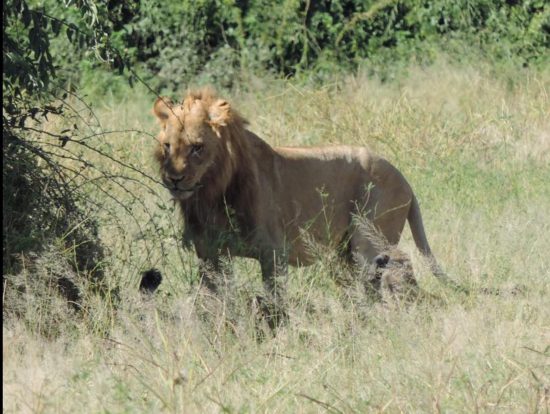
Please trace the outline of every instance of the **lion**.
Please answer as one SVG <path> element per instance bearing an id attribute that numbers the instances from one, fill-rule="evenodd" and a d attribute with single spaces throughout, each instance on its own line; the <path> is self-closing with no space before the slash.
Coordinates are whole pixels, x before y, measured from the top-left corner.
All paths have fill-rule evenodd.
<path id="1" fill-rule="evenodd" d="M 256 259 L 260 262 L 263 283 L 269 299 L 284 311 L 285 282 L 289 265 L 296 266 L 310 265 L 314 260 L 302 236 L 305 232 L 319 244 L 340 249 L 345 260 L 361 273 L 366 273 L 381 249 L 358 229 L 354 217 L 366 217 L 391 245 L 397 245 L 407 220 L 418 250 L 429 260 L 433 274 L 441 278 L 445 277 L 434 256 L 427 239 L 418 202 L 410 185 L 400 171 L 389 162 L 366 148 L 357 146 L 273 147 L 247 128 L 248 121 L 225 99 L 218 97 L 214 89 L 208 87 L 188 93 L 180 105 L 160 96 L 154 104 L 153 111 L 161 126 L 155 153 L 164 185 L 181 208 L 184 220 L 184 241 L 194 244 L 202 282 L 215 293 L 217 289 L 217 276 L 223 271 L 222 264 L 227 257 L 244 257 Z"/>

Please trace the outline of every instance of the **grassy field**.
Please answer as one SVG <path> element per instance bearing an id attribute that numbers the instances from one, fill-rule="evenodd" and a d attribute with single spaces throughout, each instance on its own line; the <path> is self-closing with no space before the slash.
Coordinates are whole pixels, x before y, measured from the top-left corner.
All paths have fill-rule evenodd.
<path id="1" fill-rule="evenodd" d="M 239 259 L 234 261 L 234 278 L 216 316 L 208 324 L 197 317 L 197 271 L 193 253 L 180 249 L 181 222 L 167 192 L 156 182 L 157 172 L 151 156 L 157 127 L 151 113 L 153 94 L 132 90 L 126 100 L 106 96 L 93 103 L 97 121 L 90 117 L 90 131 L 109 131 L 132 130 L 144 132 L 107 133 L 87 140 L 92 147 L 142 171 L 144 175 L 84 148 L 76 147 L 99 168 L 90 169 L 85 189 L 100 205 L 101 238 L 108 250 L 107 278 L 122 300 L 116 311 L 109 302 L 90 295 L 85 315 L 73 318 L 60 301 L 40 302 L 27 301 L 23 318 L 3 320 L 3 412 L 87 413 L 160 412 L 190 413 L 309 412 L 362 413 L 366 412 L 549 413 L 550 400 L 550 74 L 525 71 L 495 74 L 490 68 L 454 67 L 441 62 L 430 68 L 414 69 L 402 81 L 386 85 L 361 74 L 338 79 L 319 88 L 291 81 L 253 79 L 227 97 L 251 122 L 251 129 L 273 145 L 359 144 L 368 146 L 395 163 L 408 178 L 420 201 L 428 236 L 436 257 L 451 276 L 469 286 L 503 289 L 502 295 L 464 294 L 445 289 L 433 277 L 416 251 L 407 228 L 400 247 L 411 255 L 421 287 L 443 298 L 439 303 L 420 302 L 402 307 L 352 301 L 333 281 L 338 269 L 329 257 L 308 268 L 293 268 L 290 272 L 290 323 L 273 336 L 257 342 L 247 302 L 261 287 L 258 263 Z M 143 300 L 137 291 L 141 271 L 155 266 L 161 270 L 165 279 L 156 297 Z M 37 335 L 44 327 L 55 326 L 55 335 Z M 510 293 L 518 285 L 525 286 L 521 294 Z"/>

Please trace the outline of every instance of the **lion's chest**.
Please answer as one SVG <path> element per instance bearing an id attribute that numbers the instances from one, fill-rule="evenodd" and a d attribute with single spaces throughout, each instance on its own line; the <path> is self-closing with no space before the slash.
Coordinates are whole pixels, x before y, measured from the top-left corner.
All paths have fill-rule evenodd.
<path id="1" fill-rule="evenodd" d="M 230 205 L 226 205 L 221 209 L 213 209 L 201 215 L 197 214 L 186 215 L 184 239 L 192 242 L 197 246 L 203 246 L 205 251 L 227 254 L 234 256 L 253 257 L 257 257 L 257 247 L 254 242 L 254 226 L 250 225 L 250 220 L 247 216 L 237 213 Z"/>

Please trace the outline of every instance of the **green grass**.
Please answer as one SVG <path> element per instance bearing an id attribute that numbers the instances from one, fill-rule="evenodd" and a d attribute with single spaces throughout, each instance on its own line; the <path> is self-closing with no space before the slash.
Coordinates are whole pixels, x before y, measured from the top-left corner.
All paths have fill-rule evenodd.
<path id="1" fill-rule="evenodd" d="M 456 68 L 441 62 L 430 68 L 413 69 L 399 83 L 384 84 L 360 74 L 336 79 L 333 83 L 315 87 L 287 81 L 256 79 L 227 97 L 251 122 L 251 129 L 274 145 L 310 145 L 340 143 L 367 145 L 399 166 L 419 196 L 429 241 L 438 259 L 453 277 L 469 285 L 504 289 L 502 296 L 465 295 L 447 290 L 431 276 L 406 229 L 401 246 L 411 255 L 421 287 L 443 297 L 443 303 L 416 303 L 404 308 L 353 302 L 330 280 L 336 266 L 328 259 L 307 268 L 290 269 L 290 323 L 275 336 L 258 343 L 246 302 L 262 287 L 257 263 L 239 258 L 234 264 L 234 279 L 225 302 L 208 324 L 198 317 L 197 271 L 193 254 L 180 249 L 181 219 L 160 185 L 100 156 L 84 153 L 105 172 L 129 175 L 138 182 L 99 180 L 102 191 L 88 183 L 84 187 L 100 204 L 101 238 L 109 250 L 107 272 L 110 285 L 118 288 L 123 302 L 118 310 L 91 295 L 86 314 L 50 340 L 33 334 L 32 323 L 47 322 L 48 309 L 28 306 L 25 324 L 13 318 L 3 320 L 3 412 L 229 412 L 450 412 L 533 413 L 549 411 L 550 263 L 547 252 L 550 244 L 550 73 L 525 71 L 503 75 L 486 68 Z M 127 99 L 106 98 L 95 102 L 95 112 L 105 130 L 138 130 L 157 133 L 151 110 L 154 97 L 144 91 L 132 91 Z M 93 145 L 156 178 L 157 171 L 151 155 L 154 142 L 146 133 L 130 132 L 93 138 Z M 136 293 L 141 271 L 154 266 L 160 268 L 165 278 L 157 297 L 144 302 Z M 507 294 L 514 285 L 525 285 L 524 293 L 516 295 Z M 90 170 L 87 180 L 101 174 Z M 224 321 L 234 323 L 233 332 Z"/>

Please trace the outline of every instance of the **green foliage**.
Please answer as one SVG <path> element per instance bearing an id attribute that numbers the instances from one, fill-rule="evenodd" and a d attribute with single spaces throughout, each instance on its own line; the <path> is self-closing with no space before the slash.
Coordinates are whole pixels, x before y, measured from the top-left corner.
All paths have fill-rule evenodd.
<path id="1" fill-rule="evenodd" d="M 143 0 L 132 9 L 133 13 L 119 29 L 115 25 L 109 39 L 113 48 L 124 51 L 127 62 L 144 75 L 151 86 L 158 90 L 167 89 L 172 91 L 195 77 L 210 79 L 223 83 L 232 84 L 239 58 L 234 49 L 234 8 L 231 3 L 210 0 L 173 2 L 163 2 L 156 0 Z M 218 67 L 224 67 L 222 72 Z"/>
<path id="2" fill-rule="evenodd" d="M 505 1 L 475 0 L 368 0 L 312 1 L 286 0 L 282 2 L 221 0 L 179 1 L 137 0 L 100 2 L 84 1 L 76 2 L 76 7 L 66 7 L 56 1 L 48 0 L 40 7 L 30 8 L 25 1 L 6 2 L 4 15 L 5 39 L 4 68 L 8 78 L 17 80 L 16 88 L 24 87 L 34 94 L 58 76 L 78 84 L 109 88 L 113 83 L 108 79 L 91 80 L 103 69 L 113 78 L 113 67 L 120 73 L 127 67 L 131 83 L 139 76 L 158 92 L 179 90 L 193 81 L 212 82 L 225 87 L 232 86 L 242 72 L 270 72 L 287 75 L 306 72 L 329 74 L 339 70 L 351 70 L 366 64 L 384 77 L 402 63 L 406 66 L 411 59 L 431 62 L 434 48 L 442 48 L 462 59 L 463 44 L 473 46 L 497 62 L 511 60 L 520 65 L 543 64 L 548 61 L 550 38 L 550 6 L 542 0 Z M 12 87 L 11 81 L 3 86 Z"/>
<path id="3" fill-rule="evenodd" d="M 75 50 L 96 47 L 98 55 L 108 51 L 99 44 L 99 32 L 94 25 L 98 21 L 96 4 L 85 0 L 76 2 L 77 8 L 67 9 L 80 19 L 80 26 L 67 19 L 52 15 L 50 10 L 23 0 L 12 0 L 3 3 L 4 46 L 3 112 L 3 274 L 10 283 L 3 283 L 3 290 L 13 291 L 18 282 L 7 276 L 20 273 L 28 256 L 34 256 L 33 263 L 40 261 L 39 254 L 55 246 L 55 257 L 63 259 L 69 272 L 34 272 L 34 280 L 40 284 L 57 285 L 61 294 L 73 304 L 80 301 L 74 278 L 84 276 L 98 282 L 102 279 L 103 273 L 100 265 L 103 258 L 103 250 L 98 240 L 97 225 L 80 203 L 82 194 L 68 177 L 67 172 L 53 152 L 44 147 L 46 138 L 52 138 L 56 145 L 64 147 L 77 127 L 70 127 L 60 131 L 43 131 L 42 125 L 48 123 L 51 117 L 65 118 L 69 122 L 72 114 L 67 112 L 67 100 L 69 93 L 63 85 L 64 78 L 52 50 L 52 41 L 62 36 L 66 37 Z M 13 300 L 6 307 L 14 305 Z"/>
<path id="4" fill-rule="evenodd" d="M 550 6 L 542 0 L 507 1 L 473 0 L 368 0 L 313 1 L 286 0 L 282 2 L 222 0 L 179 1 L 133 0 L 102 3 L 96 7 L 97 19 L 95 23 L 101 34 L 96 40 L 101 59 L 92 62 L 81 59 L 82 47 L 78 56 L 70 56 L 69 38 L 53 44 L 60 67 L 70 68 L 76 82 L 84 72 L 96 73 L 104 61 L 114 63 L 119 70 L 130 66 L 130 78 L 137 74 L 155 90 L 172 92 L 186 86 L 191 82 L 213 82 L 224 87 L 231 87 L 243 72 L 270 72 L 287 76 L 302 73 L 328 74 L 343 70 L 352 70 L 365 65 L 375 70 L 385 78 L 401 65 L 406 66 L 411 59 L 428 63 L 432 61 L 434 50 L 442 49 L 462 60 L 465 48 L 481 50 L 483 54 L 498 63 L 511 60 L 517 65 L 541 65 L 548 62 L 550 39 Z M 48 5 L 73 25 L 78 21 L 75 11 L 60 8 L 57 2 L 49 1 Z"/>

